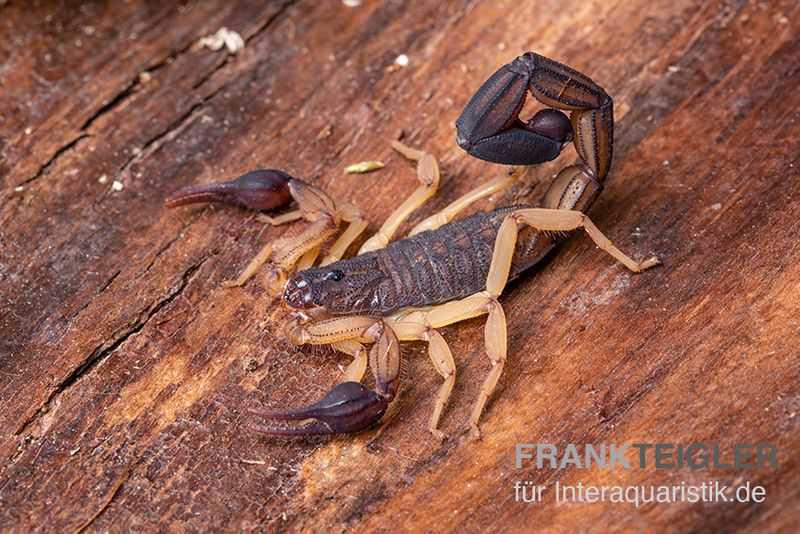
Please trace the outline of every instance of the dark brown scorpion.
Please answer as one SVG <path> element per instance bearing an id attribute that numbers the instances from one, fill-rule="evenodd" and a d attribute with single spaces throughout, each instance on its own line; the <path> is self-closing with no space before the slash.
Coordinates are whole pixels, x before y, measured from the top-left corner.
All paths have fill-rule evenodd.
<path id="1" fill-rule="evenodd" d="M 356 206 L 335 201 L 319 188 L 277 170 L 256 170 L 229 182 L 188 187 L 166 199 L 167 208 L 198 202 L 222 202 L 265 211 L 295 201 L 298 209 L 266 221 L 274 225 L 305 218 L 311 224 L 298 235 L 269 243 L 251 262 L 238 279 L 226 285 L 242 285 L 267 262 L 267 285 L 295 314 L 296 320 L 290 331 L 293 344 L 327 345 L 354 356 L 342 383 L 333 388 L 320 402 L 305 408 L 281 411 L 251 410 L 254 414 L 273 421 L 310 421 L 303 424 L 254 425 L 252 430 L 271 435 L 307 435 L 349 433 L 363 430 L 380 420 L 397 393 L 401 358 L 399 341 L 425 340 L 434 368 L 444 378 L 427 428 L 439 438 L 438 421 L 454 385 L 456 369 L 452 355 L 438 328 L 488 313 L 484 342 L 492 365 L 469 418 L 474 437 L 479 437 L 478 420 L 500 377 L 506 358 L 506 319 L 498 298 L 507 282 L 538 262 L 555 246 L 556 233 L 583 228 L 598 246 L 636 273 L 660 263 L 656 256 L 638 264 L 615 247 L 584 214 L 601 193 L 612 159 L 613 101 L 601 87 L 582 73 L 530 51 L 497 70 L 472 97 L 457 121 L 457 144 L 473 156 L 495 163 L 525 166 L 552 160 L 572 141 L 581 161 L 560 171 L 545 194 L 541 206 L 516 205 L 452 221 L 456 214 L 472 203 L 516 182 L 523 173 L 524 166 L 482 185 L 416 226 L 406 238 L 388 243 L 401 223 L 435 192 L 440 178 L 434 156 L 393 141 L 392 147 L 416 162 L 420 186 L 350 260 L 340 258 L 368 224 Z M 545 106 L 526 122 L 519 119 L 528 91 Z M 322 247 L 333 238 L 342 222 L 350 223 L 329 248 L 319 267 L 312 268 Z M 368 364 L 375 378 L 374 392 L 360 383 Z"/>

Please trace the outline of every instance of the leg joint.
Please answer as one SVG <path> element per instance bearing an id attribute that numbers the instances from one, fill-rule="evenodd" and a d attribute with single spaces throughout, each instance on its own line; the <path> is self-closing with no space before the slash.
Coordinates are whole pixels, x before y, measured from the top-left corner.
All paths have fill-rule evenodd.
<path id="1" fill-rule="evenodd" d="M 504 365 L 506 361 L 506 357 L 500 356 L 502 357 L 490 357 L 490 360 L 493 368 L 498 366 L 502 366 Z"/>
<path id="2" fill-rule="evenodd" d="M 385 328 L 383 319 L 376 319 L 375 323 L 367 328 L 362 335 L 376 343 L 380 338 Z"/>

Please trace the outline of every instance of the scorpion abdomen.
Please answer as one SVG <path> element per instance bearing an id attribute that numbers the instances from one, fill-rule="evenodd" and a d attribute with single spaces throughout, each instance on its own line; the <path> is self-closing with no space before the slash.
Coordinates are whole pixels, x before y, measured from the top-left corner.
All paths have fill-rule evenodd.
<path id="1" fill-rule="evenodd" d="M 484 289 L 493 256 L 495 241 L 501 224 L 509 213 L 526 206 L 512 206 L 474 215 L 453 222 L 434 230 L 420 233 L 393 243 L 378 253 L 380 261 L 394 288 L 393 309 L 434 305 L 469 296 Z M 522 230 L 512 266 L 512 278 L 541 259 L 553 246 L 551 236 L 527 228 Z"/>
<path id="2" fill-rule="evenodd" d="M 491 260 L 494 244 L 499 226 L 491 215 L 481 213 L 443 226 L 436 230 L 423 232 L 395 242 L 378 252 L 380 263 L 392 284 L 392 307 L 396 308 L 434 305 L 467 296 L 483 289 Z"/>

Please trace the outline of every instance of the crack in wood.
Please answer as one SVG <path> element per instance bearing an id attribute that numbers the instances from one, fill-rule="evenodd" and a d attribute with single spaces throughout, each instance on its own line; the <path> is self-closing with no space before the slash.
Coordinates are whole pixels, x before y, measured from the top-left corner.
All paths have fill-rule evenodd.
<path id="1" fill-rule="evenodd" d="M 84 304 L 79 307 L 75 313 L 73 313 L 69 320 L 69 324 L 68 328 L 71 327 L 71 323 L 77 317 L 98 297 L 108 288 L 119 275 L 123 271 L 117 270 L 103 285 L 93 296 L 93 297 L 87 300 Z"/>
<path id="2" fill-rule="evenodd" d="M 201 260 L 190 266 L 183 274 L 180 281 L 173 291 L 160 300 L 150 305 L 138 319 L 121 332 L 111 337 L 117 337 L 113 341 L 101 344 L 52 389 L 46 400 L 38 405 L 13 433 L 19 435 L 29 427 L 43 414 L 54 399 L 73 385 L 84 376 L 89 373 L 112 354 L 132 336 L 140 332 L 157 313 L 176 299 L 188 285 L 196 272 L 200 269 L 205 262 L 216 255 L 212 252 L 202 257 Z"/>
<path id="3" fill-rule="evenodd" d="M 116 178 L 121 179 L 129 170 L 131 166 L 140 161 L 145 159 L 163 145 L 162 139 L 169 137 L 166 141 L 171 140 L 183 130 L 184 126 L 188 125 L 193 118 L 198 114 L 198 110 L 204 106 L 214 97 L 230 85 L 230 83 L 218 88 L 194 104 L 183 114 L 170 124 L 163 130 L 144 143 L 141 148 L 132 155 L 129 159 L 124 162 L 120 168 L 115 174 Z M 108 196 L 108 192 L 95 203 L 95 207 L 99 204 Z"/>
<path id="4" fill-rule="evenodd" d="M 132 80 L 119 92 L 90 116 L 86 119 L 79 129 L 81 131 L 85 131 L 100 117 L 110 112 L 125 100 L 140 85 L 138 77 Z"/>
<path id="5" fill-rule="evenodd" d="M 42 176 L 55 164 L 56 160 L 69 150 L 73 148 L 83 139 L 93 137 L 86 132 L 81 132 L 78 136 L 68 143 L 57 150 L 50 158 L 47 162 L 45 162 L 33 176 L 16 185 L 16 187 L 21 187 L 26 186 Z"/>
<path id="6" fill-rule="evenodd" d="M 232 80 L 216 89 L 193 104 L 188 110 L 169 125 L 161 132 L 146 142 L 137 153 L 127 160 L 116 174 L 117 178 L 121 176 L 137 161 L 143 159 L 162 146 L 159 140 L 173 133 L 177 133 L 181 131 L 184 124 L 189 122 L 200 108 L 204 106 L 218 94 L 228 88 L 236 80 Z M 246 40 L 247 43 L 264 31 L 283 13 L 298 0 L 294 0 L 287 3 L 251 34 Z M 228 61 L 223 61 L 197 83 L 192 86 L 193 90 L 198 88 L 226 65 Z"/>
<path id="7" fill-rule="evenodd" d="M 117 107 L 141 85 L 137 72 L 137 76 L 128 83 L 121 91 L 89 117 L 84 122 L 80 128 L 81 131 L 85 131 L 100 117 L 110 112 Z M 159 60 L 145 67 L 142 72 L 154 73 L 173 61 L 181 55 L 187 52 L 197 40 L 193 38 L 179 48 L 175 49 Z"/>
<path id="8" fill-rule="evenodd" d="M 183 274 L 181 283 L 175 291 L 153 306 L 150 306 L 135 324 L 119 335 L 115 341 L 99 346 L 52 390 L 47 399 L 36 408 L 17 428 L 13 435 L 19 435 L 33 424 L 53 401 L 58 396 L 95 368 L 133 335 L 141 331 L 151 318 L 180 294 L 189 282 L 189 279 L 213 253 L 206 256 L 198 263 L 190 268 Z M 233 81 L 229 81 L 194 103 L 187 111 L 170 124 L 162 131 L 147 141 L 140 150 L 125 162 L 115 176 L 119 177 L 126 173 L 136 162 L 144 159 L 162 146 L 165 139 L 174 138 L 211 99 L 230 86 Z M 44 175 L 61 155 L 75 147 L 79 141 L 92 136 L 85 132 L 99 117 L 112 111 L 131 95 L 139 84 L 136 78 L 111 100 L 88 118 L 81 127 L 79 136 L 59 149 L 34 175 L 20 185 L 27 185 Z M 286 3 L 273 14 L 245 40 L 249 42 L 268 29 L 296 0 Z M 145 69 L 151 72 L 164 66 L 191 48 L 194 38 L 186 44 Z M 176 236 L 157 252 L 147 269 L 151 267 L 161 253 L 170 247 L 177 240 Z M 201 85 L 227 64 L 225 60 L 202 79 Z M 100 290 L 98 294 L 107 288 L 120 273 L 118 270 Z"/>
<path id="9" fill-rule="evenodd" d="M 120 105 L 141 85 L 137 76 L 130 81 L 114 96 L 88 117 L 79 128 L 77 137 L 56 151 L 39 169 L 33 176 L 14 186 L 25 186 L 38 179 L 44 175 L 61 155 L 75 147 L 80 140 L 92 136 L 85 131 L 100 117 L 111 112 Z M 152 73 L 162 68 L 192 48 L 197 39 L 193 38 L 155 62 L 147 66 L 142 70 Z M 179 126 L 181 121 L 185 120 L 191 113 L 225 88 L 229 86 L 230 81 L 191 107 L 188 112 L 172 123 L 166 130 L 149 141 L 142 147 L 143 151 L 154 142 Z M 290 7 L 298 1 L 292 0 L 282 5 L 276 12 L 271 15 L 244 40 L 247 44 L 266 30 Z M 192 86 L 192 90 L 198 89 L 217 72 L 228 63 L 229 54 L 224 60 L 214 67 L 211 71 Z M 118 177 L 137 157 L 136 155 L 124 163 L 122 170 L 117 173 Z"/>
<path id="10" fill-rule="evenodd" d="M 104 292 L 113 282 L 119 275 L 121 273 L 121 269 L 114 272 L 114 273 L 104 284 L 98 291 L 97 294 L 98 295 Z"/>
<path id="11" fill-rule="evenodd" d="M 82 532 L 88 528 L 108 507 L 117 495 L 121 487 L 130 477 L 135 466 L 134 464 L 130 464 L 123 472 L 119 479 L 114 484 L 108 495 L 103 502 L 98 510 L 74 531 L 77 534 Z"/>
<path id="12" fill-rule="evenodd" d="M 292 6 L 296 4 L 299 0 L 290 0 L 283 4 L 274 14 L 270 15 L 262 25 L 256 28 L 250 36 L 244 38 L 246 44 L 248 44 L 255 38 L 271 26 L 274 21 L 288 10 Z"/>
<path id="13" fill-rule="evenodd" d="M 134 153 L 131 157 L 126 160 L 115 174 L 116 179 L 122 179 L 132 166 L 139 161 L 144 160 L 163 145 L 162 139 L 168 141 L 172 139 L 180 133 L 186 125 L 188 125 L 202 107 L 215 96 L 228 87 L 229 83 L 220 87 L 191 106 L 188 110 L 159 133 L 144 143 L 141 148 Z M 97 206 L 111 193 L 108 190 L 104 195 L 99 198 L 93 205 Z"/>
<path id="14" fill-rule="evenodd" d="M 275 13 L 266 18 L 265 22 L 258 27 L 248 36 L 243 37 L 246 46 L 248 44 L 266 30 L 283 14 L 293 5 L 299 0 L 292 0 L 282 5 Z M 207 82 L 216 73 L 227 65 L 234 54 L 229 52 L 213 69 L 192 85 L 192 90 L 197 89 Z"/>

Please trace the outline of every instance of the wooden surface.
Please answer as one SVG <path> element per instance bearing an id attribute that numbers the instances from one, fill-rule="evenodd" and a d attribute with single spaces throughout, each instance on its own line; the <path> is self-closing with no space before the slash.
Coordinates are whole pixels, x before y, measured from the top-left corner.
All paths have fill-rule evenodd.
<path id="1" fill-rule="evenodd" d="M 438 530 L 445 529 L 707 529 L 790 530 L 800 525 L 799 435 L 800 179 L 800 10 L 795 2 L 698 1 L 368 2 L 351 9 L 338 2 L 202 2 L 161 8 L 158 2 L 11 2 L 0 2 L 0 529 L 88 530 L 245 528 Z M 283 311 L 257 281 L 241 289 L 222 289 L 219 282 L 234 276 L 262 244 L 286 232 L 259 224 L 253 214 L 233 207 L 163 210 L 162 199 L 180 186 L 227 178 L 257 167 L 281 167 L 363 207 L 374 229 L 415 185 L 413 168 L 386 145 L 398 127 L 406 131 L 408 142 L 438 155 L 444 178 L 440 193 L 412 223 L 497 173 L 495 166 L 472 159 L 455 146 L 453 122 L 474 90 L 496 67 L 531 49 L 584 71 L 614 96 L 616 116 L 615 154 L 608 186 L 590 216 L 622 249 L 639 258 L 658 253 L 664 266 L 633 277 L 581 235 L 570 238 L 538 271 L 511 286 L 502 300 L 509 320 L 509 362 L 483 420 L 483 442 L 472 444 L 464 425 L 489 363 L 483 352 L 481 319 L 444 329 L 458 365 L 457 384 L 441 425 L 450 438 L 440 446 L 424 429 L 440 382 L 420 343 L 404 347 L 408 370 L 393 415 L 382 428 L 355 436 L 293 440 L 263 438 L 246 431 L 247 406 L 299 405 L 317 399 L 339 379 L 347 358 L 325 349 L 294 349 L 282 334 Z M 775 443 L 779 448 L 778 470 L 514 470 L 514 443 L 714 443 Z M 530 506 L 514 502 L 513 483 L 664 484 L 713 480 L 730 483 L 743 478 L 768 489 L 762 504 L 556 505 L 552 498 Z M 575 159 L 572 149 L 534 173 L 538 179 L 496 200 L 538 199 L 552 173 Z M 237 56 L 196 47 L 197 40 L 223 26 L 240 32 L 247 45 Z M 343 166 L 366 159 L 383 159 L 388 168 L 368 175 L 343 175 Z M 387 69 L 401 52 L 411 59 L 404 69 Z"/>

